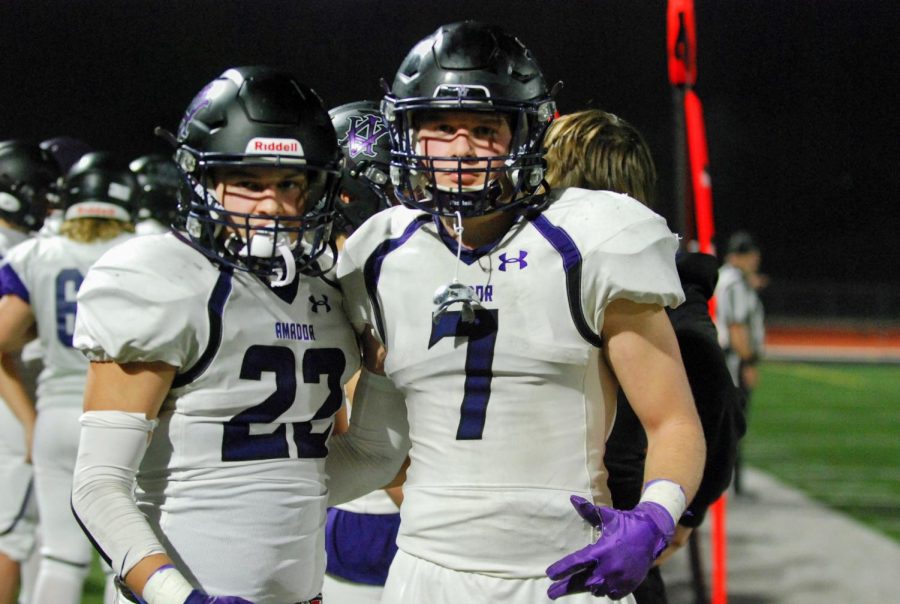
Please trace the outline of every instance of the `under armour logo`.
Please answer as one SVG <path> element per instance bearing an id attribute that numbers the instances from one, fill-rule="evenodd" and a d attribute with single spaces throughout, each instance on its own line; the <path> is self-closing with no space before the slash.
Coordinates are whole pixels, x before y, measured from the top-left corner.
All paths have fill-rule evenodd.
<path id="1" fill-rule="evenodd" d="M 325 312 L 331 312 L 331 307 L 328 300 L 328 296 L 323 294 L 321 300 L 316 299 L 315 295 L 310 295 L 308 299 L 311 304 L 311 311 L 314 313 L 318 313 L 318 309 L 321 305 L 325 307 Z"/>
<path id="2" fill-rule="evenodd" d="M 388 132 L 380 115 L 374 114 L 368 114 L 359 116 L 352 116 L 348 119 L 350 123 L 346 135 L 339 140 L 340 145 L 347 144 L 349 157 L 354 158 L 361 154 L 373 158 L 377 157 L 375 146 L 382 137 L 387 136 Z"/>
<path id="3" fill-rule="evenodd" d="M 525 260 L 528 251 L 519 251 L 518 257 L 508 258 L 505 252 L 499 255 L 499 259 L 501 263 L 498 270 L 505 272 L 508 264 L 517 264 L 519 269 L 524 269 L 529 265 Z"/>

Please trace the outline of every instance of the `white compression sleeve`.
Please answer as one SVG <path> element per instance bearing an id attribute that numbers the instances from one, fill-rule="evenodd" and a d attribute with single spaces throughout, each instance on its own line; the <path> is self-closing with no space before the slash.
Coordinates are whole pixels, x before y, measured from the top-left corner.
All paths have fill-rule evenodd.
<path id="1" fill-rule="evenodd" d="M 90 537 L 110 560 L 113 570 L 123 578 L 140 560 L 152 554 L 166 554 L 164 549 L 137 506 L 133 493 L 135 476 L 148 445 L 149 437 L 157 422 L 146 419 L 143 414 L 118 411 L 90 411 L 83 414 L 80 420 L 82 426 L 78 454 L 74 474 L 72 505 L 75 515 Z"/>
<path id="2" fill-rule="evenodd" d="M 349 501 L 384 486 L 394 478 L 405 458 L 409 448 L 409 430 L 404 398 L 387 377 L 363 369 L 354 394 L 349 432 L 331 438 L 328 443 L 329 451 L 326 461 L 326 471 L 328 475 L 329 507 Z"/>

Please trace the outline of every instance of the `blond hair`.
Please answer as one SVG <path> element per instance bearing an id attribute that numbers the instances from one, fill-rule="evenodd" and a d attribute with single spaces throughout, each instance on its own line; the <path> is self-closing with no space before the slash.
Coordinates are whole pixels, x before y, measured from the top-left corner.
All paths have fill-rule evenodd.
<path id="1" fill-rule="evenodd" d="M 97 241 L 103 241 L 112 239 L 125 232 L 133 233 L 135 229 L 133 223 L 106 218 L 86 217 L 67 220 L 60 225 L 60 234 L 80 243 L 91 243 Z"/>
<path id="2" fill-rule="evenodd" d="M 598 190 L 608 190 L 627 194 L 647 205 L 653 205 L 657 175 L 655 166 L 649 149 L 638 131 L 624 120 L 613 114 L 595 109 L 590 109 L 563 116 L 552 123 L 545 138 L 546 161 L 548 165 L 545 178 L 553 188 L 576 187 Z"/>

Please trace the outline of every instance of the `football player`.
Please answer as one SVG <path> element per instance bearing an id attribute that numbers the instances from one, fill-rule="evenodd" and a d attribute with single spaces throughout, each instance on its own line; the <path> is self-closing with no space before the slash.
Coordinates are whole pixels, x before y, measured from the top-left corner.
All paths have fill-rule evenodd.
<path id="1" fill-rule="evenodd" d="M 13 604 L 19 587 L 21 567 L 27 561 L 34 546 L 37 515 L 33 495 L 33 467 L 25 461 L 30 457 L 31 441 L 35 418 L 33 384 L 22 384 L 18 354 L 2 353 L 0 357 L 0 484 L 4 485 L 4 494 L 0 501 L 0 604 Z M 0 262 L 12 247 L 24 241 L 41 228 L 47 211 L 48 200 L 59 174 L 54 161 L 36 145 L 18 141 L 5 141 L 0 144 Z"/>
<path id="2" fill-rule="evenodd" d="M 673 540 L 659 559 L 658 564 L 687 542 L 694 528 L 703 522 L 707 509 L 730 485 L 738 443 L 745 429 L 740 393 L 732 383 L 708 308 L 708 301 L 713 293 L 717 277 L 717 261 L 714 256 L 700 253 L 678 253 L 675 264 L 686 296 L 685 303 L 667 312 L 673 325 L 707 443 L 707 453 L 703 476 L 696 495 L 678 522 Z M 624 193 L 652 207 L 656 182 L 656 169 L 649 149 L 639 132 L 625 120 L 596 108 L 566 115 L 554 121 L 545 140 L 548 182 L 555 187 L 575 187 Z M 629 509 L 639 502 L 647 443 L 645 433 L 621 390 L 618 395 L 616 422 L 607 441 L 604 461 L 609 471 L 608 483 L 615 508 Z M 638 604 L 664 604 L 667 600 L 660 570 L 656 565 L 633 593 Z"/>
<path id="3" fill-rule="evenodd" d="M 131 210 L 137 184 L 126 166 L 107 153 L 93 152 L 82 157 L 66 175 L 62 193 L 64 217 L 59 235 L 32 238 L 10 250 L 0 273 L 0 350 L 5 353 L 18 350 L 31 339 L 38 338 L 43 352 L 43 369 L 38 379 L 32 458 L 34 466 L 36 496 L 42 529 L 42 557 L 33 597 L 35 602 L 79 603 L 83 585 L 90 566 L 92 548 L 71 513 L 70 496 L 80 429 L 79 425 L 88 360 L 72 346 L 76 309 L 76 293 L 91 264 L 105 252 L 132 236 Z"/>
<path id="4" fill-rule="evenodd" d="M 151 154 L 138 157 L 128 165 L 136 177 L 139 187 L 139 195 L 136 205 L 135 228 L 138 235 L 163 233 L 168 231 L 177 218 L 177 198 L 179 189 L 183 182 L 177 167 L 171 157 L 159 154 Z"/>
<path id="5" fill-rule="evenodd" d="M 185 181 L 180 207 L 186 230 L 139 237 L 104 257 L 91 269 L 79 293 L 75 345 L 91 359 L 73 497 L 76 515 L 131 594 L 150 604 L 190 602 L 280 604 L 318 601 L 325 566 L 324 533 L 326 498 L 324 463 L 333 416 L 343 402 L 342 386 L 359 366 L 359 346 L 342 308 L 342 294 L 330 276 L 335 256 L 329 245 L 340 153 L 329 116 L 315 92 L 284 71 L 256 66 L 230 69 L 204 87 L 190 103 L 176 132 L 167 136 L 176 147 L 175 161 Z M 137 476 L 136 500 L 131 490 Z"/>
<path id="6" fill-rule="evenodd" d="M 623 598 L 639 583 L 669 540 L 700 479 L 705 444 L 672 329 L 663 309 L 684 300 L 673 261 L 678 242 L 661 218 L 628 196 L 574 189 L 545 192 L 541 140 L 556 111 L 554 96 L 530 52 L 519 40 L 492 26 L 467 21 L 446 26 L 419 42 L 403 62 L 382 107 L 393 137 L 392 182 L 403 205 L 376 214 L 348 239 L 337 268 L 355 327 L 365 336 L 366 370 L 359 381 L 380 392 L 380 404 L 373 410 L 357 395 L 348 433 L 336 438 L 329 466 L 356 473 L 361 484 L 355 490 L 348 482 L 331 492 L 335 502 L 389 476 L 390 472 L 374 474 L 370 465 L 348 462 L 343 450 L 384 423 L 401 428 L 396 407 L 405 399 L 411 445 L 398 546 L 382 599 L 387 602 L 543 602 L 566 595 L 571 602 L 594 602 L 594 597 Z M 603 461 L 604 442 L 614 419 L 617 383 L 625 390 L 649 436 L 644 493 L 633 511 L 612 510 Z"/>
<path id="7" fill-rule="evenodd" d="M 332 604 L 378 604 L 391 562 L 396 552 L 396 537 L 400 522 L 399 504 L 402 500 L 402 488 L 394 487 L 386 490 L 380 489 L 348 503 L 328 509 L 326 528 L 327 566 L 323 589 L 324 600 Z M 336 215 L 337 239 L 339 250 L 348 235 L 358 228 L 373 214 L 392 205 L 393 197 L 389 180 L 390 144 L 387 128 L 377 104 L 372 101 L 358 101 L 329 110 L 344 157 Z M 336 425 L 336 433 L 346 431 L 346 412 L 342 409 L 338 416 L 342 421 Z M 347 390 L 355 383 L 351 380 Z"/>

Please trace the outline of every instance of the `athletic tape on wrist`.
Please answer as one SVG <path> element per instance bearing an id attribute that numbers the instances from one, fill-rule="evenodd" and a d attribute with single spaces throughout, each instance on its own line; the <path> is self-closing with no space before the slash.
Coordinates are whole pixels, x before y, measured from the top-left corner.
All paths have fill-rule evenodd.
<path id="1" fill-rule="evenodd" d="M 672 517 L 673 523 L 677 524 L 678 521 L 684 513 L 687 505 L 686 497 L 683 488 L 675 482 L 663 479 L 649 481 L 645 485 L 639 502 L 651 502 L 656 503 L 663 507 Z"/>
<path id="2" fill-rule="evenodd" d="M 142 591 L 142 599 L 148 604 L 168 604 L 185 602 L 194 589 L 177 569 L 170 565 L 164 565 L 157 569 L 148 579 Z"/>

